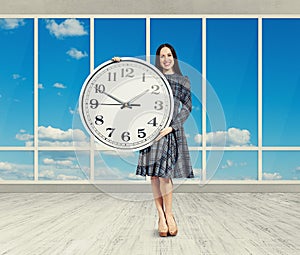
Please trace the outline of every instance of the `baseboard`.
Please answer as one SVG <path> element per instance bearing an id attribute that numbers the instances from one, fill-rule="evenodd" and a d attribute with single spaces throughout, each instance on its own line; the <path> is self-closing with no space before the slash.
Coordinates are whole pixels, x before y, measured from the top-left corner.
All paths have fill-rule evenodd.
<path id="1" fill-rule="evenodd" d="M 100 193 L 148 193 L 152 192 L 150 184 L 138 184 L 140 185 L 132 184 L 0 184 L 0 193 Z M 178 185 L 174 184 L 174 193 L 204 193 L 209 192 L 207 193 L 230 192 L 228 193 L 236 192 L 255 193 L 259 192 L 268 193 L 272 192 L 279 193 L 277 192 L 290 193 L 296 193 L 300 192 L 300 184 L 208 184 L 204 185 L 192 184 L 182 184 Z"/>

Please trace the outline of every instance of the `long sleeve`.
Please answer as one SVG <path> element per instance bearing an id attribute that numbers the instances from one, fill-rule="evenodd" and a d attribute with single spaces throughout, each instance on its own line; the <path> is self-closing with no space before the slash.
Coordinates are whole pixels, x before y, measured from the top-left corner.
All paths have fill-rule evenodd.
<path id="1" fill-rule="evenodd" d="M 190 81 L 188 77 L 186 75 L 184 78 L 184 84 L 180 86 L 180 98 L 181 106 L 182 106 L 179 112 L 171 122 L 170 125 L 174 130 L 178 130 L 179 128 L 183 126 L 184 123 L 189 116 L 192 109 L 192 105 L 190 87 Z"/>

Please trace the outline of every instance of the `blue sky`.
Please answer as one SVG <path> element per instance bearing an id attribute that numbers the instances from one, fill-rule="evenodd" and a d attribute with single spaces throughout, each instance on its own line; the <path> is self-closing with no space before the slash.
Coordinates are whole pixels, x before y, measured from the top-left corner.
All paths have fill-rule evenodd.
<path id="1" fill-rule="evenodd" d="M 89 19 L 49 19 L 38 20 L 39 30 L 39 55 L 38 59 L 39 107 L 38 121 L 40 146 L 73 146 L 73 132 L 79 145 L 88 145 L 88 135 L 78 121 L 78 113 L 76 108 L 81 87 L 90 70 L 90 28 Z M 207 19 L 207 78 L 212 90 L 214 90 L 225 114 L 226 124 L 223 128 L 210 126 L 211 115 L 207 119 L 207 144 L 218 146 L 218 139 L 227 137 L 227 146 L 257 146 L 257 19 Z M 263 19 L 263 146 L 299 146 L 300 140 L 298 133 L 299 128 L 300 88 L 299 70 L 300 64 L 300 33 L 295 33 L 300 25 L 300 20 L 290 19 Z M 1 56 L 0 61 L 0 146 L 33 146 L 33 56 L 33 19 L 0 19 Z M 189 146 L 201 146 L 202 107 L 201 102 L 202 43 L 201 19 L 151 19 L 150 48 L 151 55 L 155 54 L 156 48 L 162 43 L 167 42 L 173 45 L 177 52 L 183 74 L 188 75 L 191 81 L 193 108 L 191 115 L 185 124 L 185 129 Z M 144 56 L 146 52 L 146 19 L 95 19 L 95 67 L 114 56 Z M 85 172 L 89 175 L 89 155 L 82 151 L 78 157 L 76 152 L 55 152 L 47 151 L 39 153 L 40 179 L 78 180 L 87 178 Z M 214 175 L 213 179 L 257 179 L 257 152 L 242 151 L 244 152 L 225 152 L 217 171 Z M 300 163 L 297 159 L 297 153 L 264 152 L 263 171 L 263 179 L 299 179 Z M 0 179 L 33 179 L 33 152 L 6 152 L 0 151 Z M 134 175 L 137 153 L 121 156 L 107 154 L 99 155 L 95 153 L 95 178 L 102 179 L 104 173 L 108 179 L 111 173 L 104 171 L 103 164 L 109 162 L 114 174 L 124 179 L 137 179 Z M 201 165 L 201 152 L 192 151 L 191 155 L 195 171 L 200 177 Z M 207 97 L 207 110 L 212 113 L 216 103 L 214 98 Z M 285 164 L 277 162 L 280 157 Z"/>
<path id="2" fill-rule="evenodd" d="M 207 22 L 207 78 L 210 83 L 216 92 L 222 105 L 226 119 L 227 131 L 231 128 L 236 129 L 235 135 L 232 139 L 240 139 L 247 135 L 248 139 L 237 145 L 257 145 L 257 86 L 257 19 L 245 19 L 241 20 L 231 19 L 209 19 Z M 208 100 L 207 108 L 209 112 L 215 105 Z M 208 131 L 218 131 L 208 127 Z"/>
<path id="3" fill-rule="evenodd" d="M 21 130 L 24 132 L 32 134 L 33 132 L 33 70 L 34 72 L 33 63 L 33 19 L 28 19 L 25 21 L 20 21 L 10 20 L 5 22 L 1 19 L 0 24 L 0 38 L 1 43 L 0 52 L 0 113 L 1 118 L 0 123 L 0 146 L 17 145 L 22 145 L 25 143 L 14 138 Z"/>
<path id="4" fill-rule="evenodd" d="M 263 46 L 263 82 L 265 85 L 263 89 L 263 144 L 266 146 L 299 146 L 300 142 L 299 130 L 300 130 L 300 76 L 300 35 L 299 31 L 300 25 L 300 19 L 263 19 L 263 31 L 264 35 Z"/>

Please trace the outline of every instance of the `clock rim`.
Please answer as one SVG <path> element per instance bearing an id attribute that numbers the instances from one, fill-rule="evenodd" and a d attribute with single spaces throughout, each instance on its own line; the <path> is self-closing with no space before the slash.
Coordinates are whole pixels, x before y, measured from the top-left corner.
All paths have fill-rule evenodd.
<path id="1" fill-rule="evenodd" d="M 119 63 L 112 60 L 107 60 L 99 65 L 88 75 L 83 84 L 80 92 L 79 101 L 79 112 L 81 121 L 84 125 L 85 129 L 89 134 L 91 136 L 97 141 L 105 145 L 114 150 L 125 151 L 138 151 L 146 148 L 150 146 L 155 142 L 155 138 L 146 143 L 134 148 L 132 146 L 126 147 L 116 147 L 110 143 L 105 142 L 97 136 L 86 122 L 86 118 L 84 117 L 83 110 L 84 106 L 83 103 L 83 96 L 87 90 L 87 86 L 92 79 L 99 71 L 108 66 L 112 64 Z M 146 61 L 135 57 L 122 57 L 120 62 L 136 62 L 140 64 L 144 65 L 156 72 L 163 82 L 168 92 L 170 101 L 169 114 L 167 122 L 162 127 L 162 129 L 168 127 L 172 120 L 174 108 L 174 101 L 172 89 L 170 84 L 165 76 L 157 67 Z"/>

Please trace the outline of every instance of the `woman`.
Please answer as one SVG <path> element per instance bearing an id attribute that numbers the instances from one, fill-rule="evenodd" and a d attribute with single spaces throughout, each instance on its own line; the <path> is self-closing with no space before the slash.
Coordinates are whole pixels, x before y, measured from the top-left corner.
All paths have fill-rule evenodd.
<path id="1" fill-rule="evenodd" d="M 179 66 L 176 53 L 174 49 L 171 45 L 166 43 L 159 46 L 156 52 L 156 66 L 165 76 L 169 82 L 173 92 L 174 100 L 174 108 L 173 117 L 169 127 L 162 130 L 154 143 L 149 147 L 140 151 L 138 164 L 136 174 L 144 176 L 151 176 L 151 184 L 157 210 L 159 215 L 158 230 L 160 236 L 165 236 L 169 235 L 174 236 L 177 234 L 178 230 L 174 216 L 172 212 L 172 191 L 173 185 L 172 178 L 193 178 L 194 176 L 190 161 L 189 153 L 186 138 L 184 133 L 183 124 L 188 117 L 192 109 L 190 89 L 190 83 L 188 77 L 182 75 Z"/>

